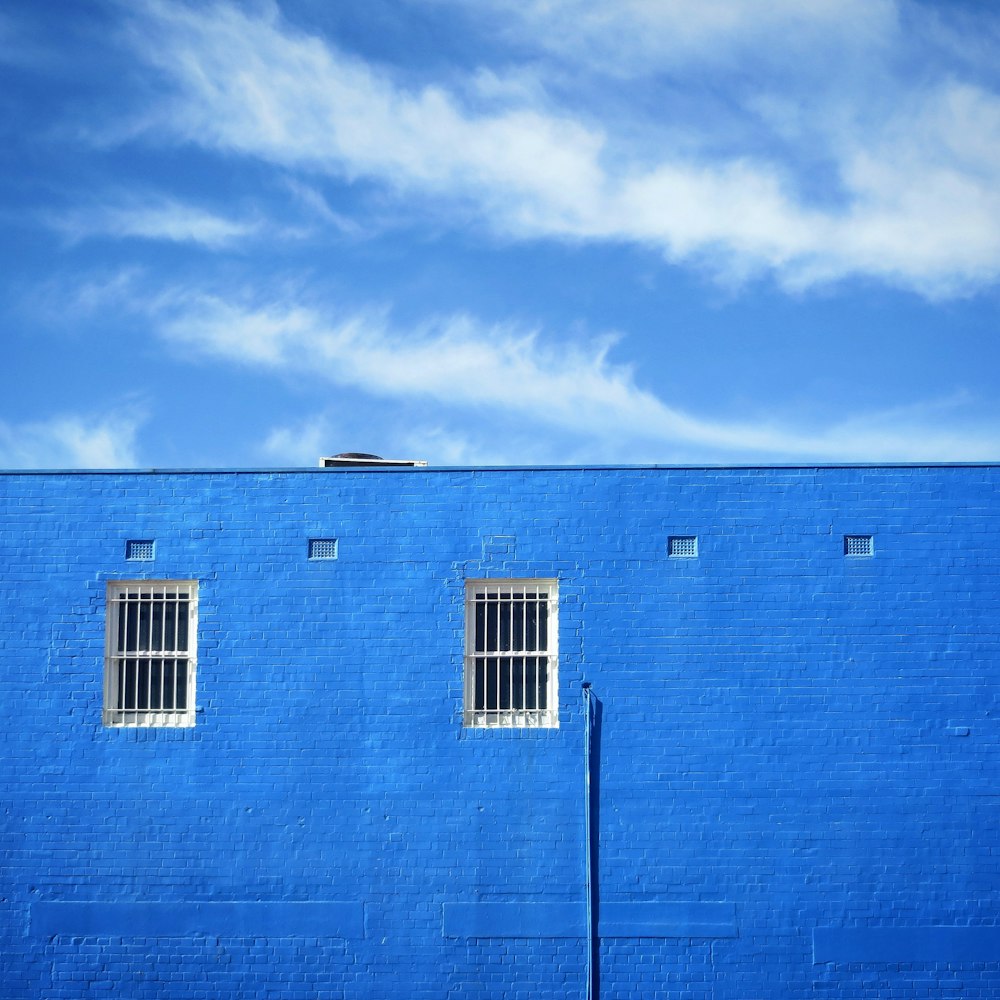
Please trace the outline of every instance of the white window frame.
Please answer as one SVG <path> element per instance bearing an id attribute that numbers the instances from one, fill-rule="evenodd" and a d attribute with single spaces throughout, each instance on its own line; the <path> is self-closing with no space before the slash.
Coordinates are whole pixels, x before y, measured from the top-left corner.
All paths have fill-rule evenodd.
<path id="1" fill-rule="evenodd" d="M 518 579 L 470 579 L 465 583 L 464 725 L 469 728 L 557 728 L 559 723 L 558 688 L 558 580 L 522 578 Z M 537 615 L 531 627 L 528 614 L 515 615 L 515 602 L 536 603 L 541 599 L 546 608 L 544 629 L 540 627 Z M 493 614 L 495 609 L 494 648 L 488 648 L 490 636 L 483 633 L 484 616 Z M 540 677 L 540 660 L 544 660 L 544 678 Z M 482 607 L 482 615 L 477 614 L 477 607 Z M 524 597 L 532 593 L 541 597 Z M 477 621 L 481 629 L 477 636 Z"/>
<path id="2" fill-rule="evenodd" d="M 105 646 L 103 723 L 109 727 L 189 727 L 195 725 L 198 598 L 198 583 L 194 580 L 115 580 L 107 582 Z M 186 619 L 182 628 L 179 614 L 167 615 L 168 605 L 178 606 L 182 602 L 186 603 Z M 133 635 L 131 642 L 126 638 L 131 628 Z M 155 636 L 157 619 L 160 634 Z"/>

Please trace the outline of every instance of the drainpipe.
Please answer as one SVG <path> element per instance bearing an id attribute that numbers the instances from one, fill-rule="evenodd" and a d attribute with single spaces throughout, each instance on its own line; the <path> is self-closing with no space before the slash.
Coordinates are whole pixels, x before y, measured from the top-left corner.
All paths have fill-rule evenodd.
<path id="1" fill-rule="evenodd" d="M 584 681 L 582 685 L 585 711 L 584 742 L 584 791 L 585 847 L 586 938 L 586 1000 L 594 1000 L 594 894 L 592 876 L 592 851 L 591 834 L 592 814 L 590 774 L 591 770 L 591 740 L 593 713 L 590 682 Z"/>

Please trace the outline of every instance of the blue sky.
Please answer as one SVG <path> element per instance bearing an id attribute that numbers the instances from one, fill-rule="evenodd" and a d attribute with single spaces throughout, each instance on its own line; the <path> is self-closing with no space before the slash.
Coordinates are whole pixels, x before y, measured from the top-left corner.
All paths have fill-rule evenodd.
<path id="1" fill-rule="evenodd" d="M 989 3 L 892 0 L 404 0 L 243 2 L 10 0 L 0 8 L 0 304 L 7 373 L 0 409 L 0 467 L 232 467 L 314 465 L 319 456 L 353 449 L 444 464 L 1000 460 L 1000 9 Z"/>

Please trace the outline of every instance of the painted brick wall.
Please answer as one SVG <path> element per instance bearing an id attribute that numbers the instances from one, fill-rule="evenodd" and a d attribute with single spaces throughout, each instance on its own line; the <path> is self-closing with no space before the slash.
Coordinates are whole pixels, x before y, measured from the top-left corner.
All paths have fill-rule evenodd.
<path id="1" fill-rule="evenodd" d="M 0 781 L 3 796 L 0 958 L 3 996 L 75 999 L 95 991 L 130 998 L 268 997 L 557 998 L 582 996 L 585 987 L 583 679 L 591 681 L 598 705 L 593 776 L 600 996 L 744 999 L 1000 996 L 1000 501 L 1000 466 L 918 468 L 409 470 L 230 473 L 0 475 Z M 463 581 L 483 577 L 558 577 L 560 592 L 560 728 L 488 732 L 462 729 Z M 198 716 L 192 729 L 105 729 L 101 717 L 106 582 L 146 577 L 199 580 Z M 337 560 L 307 560 L 308 538 L 338 538 Z M 668 558 L 669 535 L 698 536 L 697 558 Z M 125 562 L 127 539 L 156 540 L 153 562 Z M 845 534 L 872 534 L 873 557 L 845 557 Z"/>

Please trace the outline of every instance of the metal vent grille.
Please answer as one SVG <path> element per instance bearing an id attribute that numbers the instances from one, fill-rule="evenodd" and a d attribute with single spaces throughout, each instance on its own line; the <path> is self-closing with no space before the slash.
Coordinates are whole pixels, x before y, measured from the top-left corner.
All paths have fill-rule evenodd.
<path id="1" fill-rule="evenodd" d="M 326 538 L 324 539 L 309 539 L 308 556 L 310 560 L 330 560 L 337 559 L 338 555 L 338 540 Z"/>
<path id="2" fill-rule="evenodd" d="M 874 549 L 872 535 L 844 535 L 844 553 L 847 556 L 862 557 L 868 557 L 873 555 Z"/>
<path id="3" fill-rule="evenodd" d="M 126 543 L 126 560 L 131 561 L 153 561 L 155 554 L 155 542 L 152 540 L 128 540 Z"/>
<path id="4" fill-rule="evenodd" d="M 668 553 L 671 558 L 693 558 L 697 556 L 697 536 L 670 536 L 668 542 Z"/>

